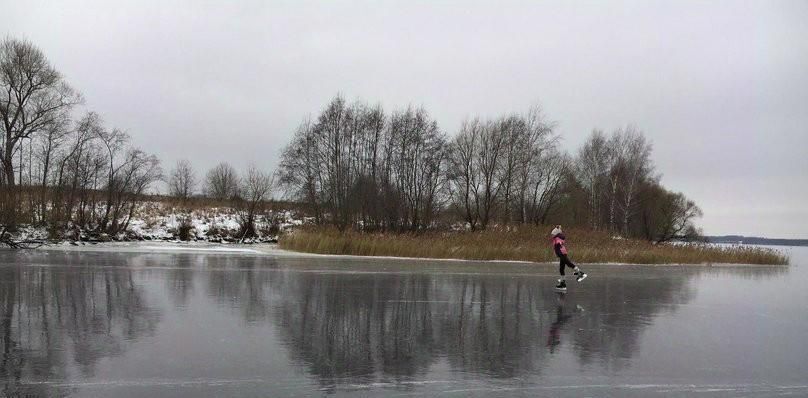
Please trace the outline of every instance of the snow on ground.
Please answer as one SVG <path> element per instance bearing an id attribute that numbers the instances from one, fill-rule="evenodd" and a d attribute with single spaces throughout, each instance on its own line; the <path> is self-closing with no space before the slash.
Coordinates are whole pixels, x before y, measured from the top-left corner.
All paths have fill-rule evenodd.
<path id="1" fill-rule="evenodd" d="M 188 211 L 160 203 L 149 203 L 139 217 L 131 221 L 129 231 L 136 239 L 155 240 L 169 240 L 178 238 L 180 229 L 184 226 L 189 228 L 190 240 L 222 242 L 241 240 L 240 214 L 232 208 L 222 207 L 217 207 Z M 270 211 L 256 216 L 256 228 L 260 237 L 249 240 L 252 242 L 263 242 L 275 240 L 278 233 L 295 226 L 302 225 L 304 221 L 291 211 Z"/>
<path id="2" fill-rule="evenodd" d="M 269 211 L 256 215 L 256 229 L 259 236 L 254 238 L 242 239 L 240 219 L 240 215 L 235 209 L 227 207 L 216 207 L 192 210 L 184 209 L 160 202 L 146 202 L 139 205 L 126 230 L 113 237 L 88 231 L 80 231 L 80 240 L 116 240 L 179 241 L 182 227 L 188 228 L 188 240 L 223 243 L 234 242 L 250 243 L 275 242 L 278 234 L 305 223 L 305 219 L 291 211 Z M 14 241 L 33 240 L 43 240 L 48 238 L 47 227 L 22 226 L 13 236 Z"/>
<path id="3" fill-rule="evenodd" d="M 45 228 L 41 228 L 30 226 L 21 226 L 15 235 L 15 239 L 19 241 L 36 240 L 40 240 L 47 239 L 48 234 Z"/>

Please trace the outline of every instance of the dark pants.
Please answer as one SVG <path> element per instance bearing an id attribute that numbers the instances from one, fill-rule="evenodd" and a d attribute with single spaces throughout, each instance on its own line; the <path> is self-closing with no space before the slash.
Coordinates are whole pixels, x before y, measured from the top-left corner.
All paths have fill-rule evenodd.
<path id="1" fill-rule="evenodd" d="M 560 260 L 560 265 L 559 269 L 560 275 L 564 276 L 565 274 L 565 265 L 571 268 L 575 268 L 575 264 L 570 260 L 566 254 L 562 254 L 558 256 Z"/>

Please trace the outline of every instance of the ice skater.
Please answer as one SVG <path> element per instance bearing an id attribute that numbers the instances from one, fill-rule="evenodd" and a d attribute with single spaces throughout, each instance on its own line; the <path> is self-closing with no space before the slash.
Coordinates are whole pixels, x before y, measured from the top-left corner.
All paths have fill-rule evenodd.
<path id="1" fill-rule="evenodd" d="M 565 236 L 561 228 L 561 225 L 557 225 L 551 232 L 552 239 L 552 243 L 555 253 L 560 258 L 560 264 L 559 268 L 560 276 L 556 289 L 560 291 L 566 291 L 565 271 L 565 267 L 569 267 L 574 269 L 574 274 L 578 283 L 586 278 L 587 274 L 585 273 L 568 258 L 568 252 L 565 243 Z"/>

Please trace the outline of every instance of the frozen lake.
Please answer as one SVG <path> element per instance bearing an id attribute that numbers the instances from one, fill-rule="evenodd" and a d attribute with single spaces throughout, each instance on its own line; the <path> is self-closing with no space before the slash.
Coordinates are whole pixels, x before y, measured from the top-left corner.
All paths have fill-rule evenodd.
<path id="1" fill-rule="evenodd" d="M 557 266 L 543 266 L 270 256 L 240 253 L 176 253 L 154 250 L 138 253 L 114 252 L 0 251 L 0 396 L 150 397 L 287 396 L 616 396 L 808 396 L 808 248 L 787 248 L 792 257 L 792 267 L 699 267 L 593 266 L 586 268 L 590 278 L 561 295 L 553 290 Z"/>

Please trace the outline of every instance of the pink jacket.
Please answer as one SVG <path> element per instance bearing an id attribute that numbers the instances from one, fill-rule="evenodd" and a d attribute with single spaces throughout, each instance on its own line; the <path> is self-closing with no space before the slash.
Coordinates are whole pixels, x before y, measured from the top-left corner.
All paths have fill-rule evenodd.
<path id="1" fill-rule="evenodd" d="M 552 239 L 552 243 L 554 250 L 558 256 L 559 254 L 567 255 L 568 253 L 565 244 L 564 236 L 561 234 L 557 234 L 559 235 L 555 235 Z"/>

